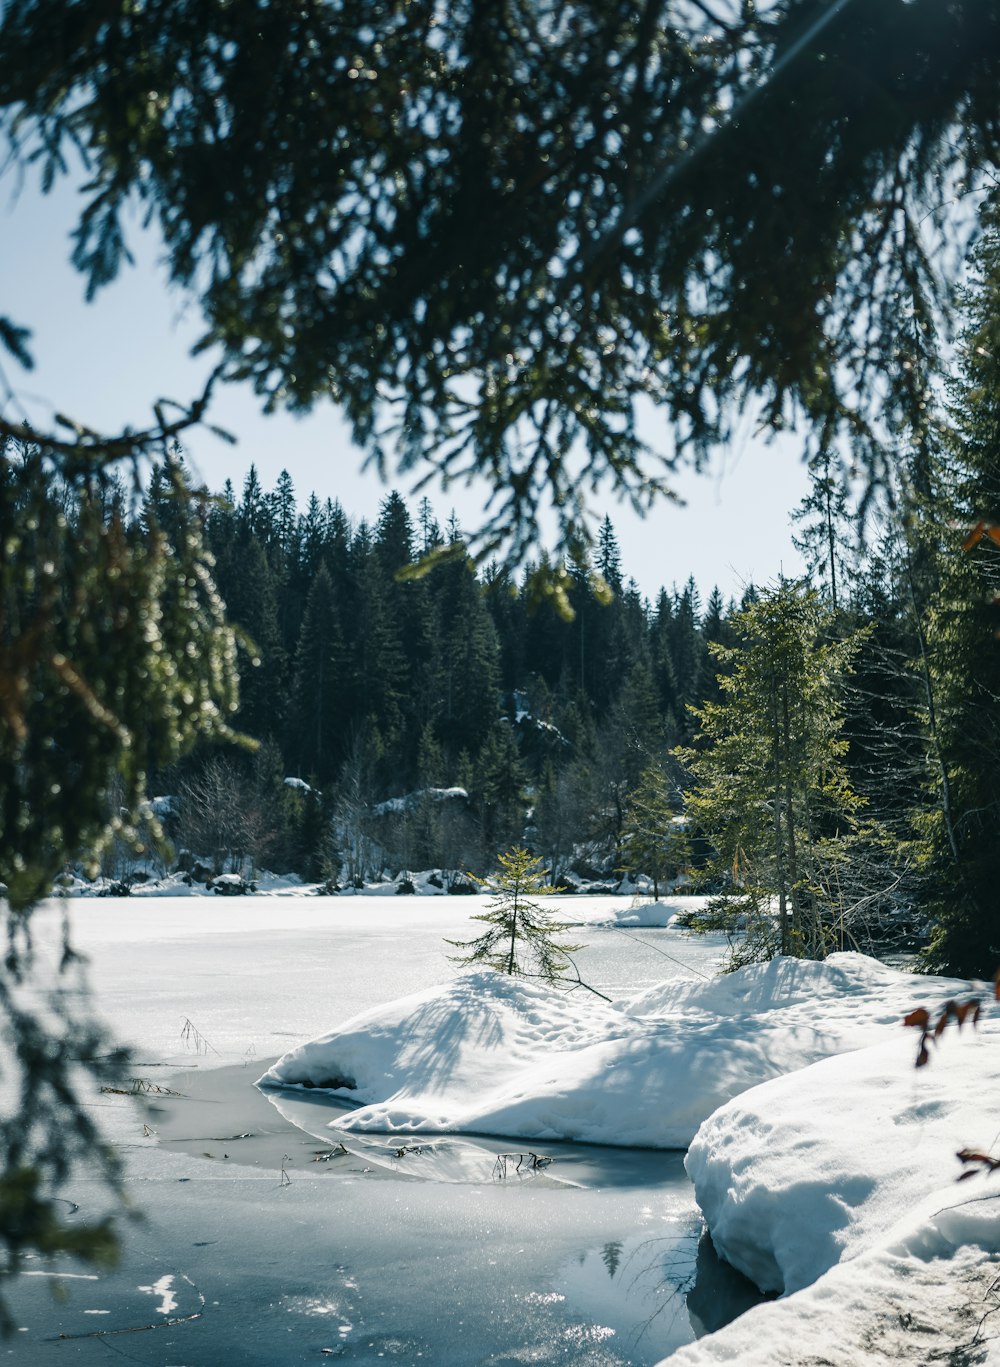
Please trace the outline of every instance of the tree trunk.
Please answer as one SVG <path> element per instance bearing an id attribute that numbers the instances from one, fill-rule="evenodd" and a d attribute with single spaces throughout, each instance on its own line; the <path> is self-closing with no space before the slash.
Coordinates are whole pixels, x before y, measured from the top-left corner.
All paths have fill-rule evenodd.
<path id="1" fill-rule="evenodd" d="M 789 891 L 792 907 L 792 929 L 795 939 L 795 953 L 800 956 L 804 947 L 803 921 L 799 883 L 799 872 L 791 766 L 791 728 L 788 693 L 787 687 L 783 687 L 781 698 L 782 726 L 782 744 L 784 759 L 785 822 L 787 841 Z"/>

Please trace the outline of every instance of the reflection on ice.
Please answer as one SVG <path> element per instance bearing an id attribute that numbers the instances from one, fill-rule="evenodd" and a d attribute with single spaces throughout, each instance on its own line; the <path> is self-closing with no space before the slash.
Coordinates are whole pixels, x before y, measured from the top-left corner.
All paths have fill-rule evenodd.
<path id="1" fill-rule="evenodd" d="M 479 1183 L 493 1181 L 552 1181 L 563 1184 L 576 1185 L 568 1170 L 563 1173 L 553 1158 L 553 1151 L 575 1147 L 562 1145 L 512 1147 L 511 1139 L 471 1136 L 427 1136 L 352 1134 L 334 1138 L 329 1127 L 332 1114 L 345 1114 L 355 1108 L 330 1096 L 288 1089 L 284 1091 L 268 1088 L 261 1092 L 286 1121 L 322 1142 L 327 1152 L 319 1152 L 316 1159 L 335 1163 L 339 1156 L 361 1158 L 398 1176 L 445 1183 Z"/>
<path id="2" fill-rule="evenodd" d="M 629 1238 L 613 1240 L 588 1250 L 562 1268 L 555 1282 L 570 1311 L 583 1312 L 604 1324 L 615 1337 L 616 1347 L 631 1361 L 658 1360 L 705 1333 L 728 1322 L 762 1300 L 755 1287 L 718 1258 L 699 1216 L 693 1213 L 670 1222 L 662 1232 L 637 1234 Z"/>
<path id="3" fill-rule="evenodd" d="M 347 1133 L 331 1128 L 331 1120 L 357 1109 L 349 1103 L 323 1092 L 268 1087 L 259 1091 L 285 1120 L 325 1145 L 316 1157 L 334 1164 L 339 1156 L 359 1158 L 390 1171 L 394 1176 L 449 1183 L 518 1182 L 522 1181 L 578 1187 L 657 1186 L 666 1179 L 683 1180 L 683 1156 L 673 1151 L 633 1149 L 562 1142 L 514 1141 L 509 1136 L 380 1134 L 354 1131 Z"/>
<path id="4" fill-rule="evenodd" d="M 626 1238 L 617 1237 L 587 1248 L 561 1266 L 549 1286 L 519 1297 L 521 1306 L 561 1308 L 569 1322 L 564 1329 L 565 1346 L 574 1352 L 603 1348 L 606 1363 L 655 1363 L 684 1344 L 723 1325 L 762 1299 L 754 1286 L 718 1258 L 694 1204 L 685 1201 L 677 1214 L 656 1214 L 650 1204 L 640 1209 L 648 1227 Z M 337 1097 L 297 1089 L 261 1092 L 286 1120 L 322 1142 L 332 1165 L 339 1155 L 363 1159 L 375 1169 L 398 1178 L 455 1185 L 520 1182 L 564 1188 L 569 1202 L 587 1201 L 590 1192 L 624 1188 L 664 1192 L 686 1189 L 682 1154 L 558 1143 L 544 1145 L 545 1166 L 531 1164 L 527 1144 L 523 1154 L 512 1151 L 510 1138 L 466 1135 L 421 1136 L 330 1133 L 331 1116 L 354 1109 Z M 441 1218 L 446 1223 L 449 1197 L 442 1195 Z"/>

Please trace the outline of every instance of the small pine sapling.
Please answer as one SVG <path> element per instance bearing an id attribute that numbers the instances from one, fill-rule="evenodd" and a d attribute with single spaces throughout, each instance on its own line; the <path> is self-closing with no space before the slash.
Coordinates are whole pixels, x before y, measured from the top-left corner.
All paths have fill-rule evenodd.
<path id="1" fill-rule="evenodd" d="M 531 899 L 557 891 L 545 882 L 540 860 L 533 857 L 520 846 L 498 856 L 500 868 L 497 874 L 486 880 L 475 879 L 478 885 L 493 894 L 487 911 L 472 919 L 486 923 L 487 928 L 480 936 L 468 941 L 448 940 L 467 953 L 450 957 L 460 965 L 483 964 L 510 976 L 538 977 L 551 985 L 565 981 L 569 955 L 581 949 L 582 945 L 557 943 L 555 937 L 569 928 L 566 923 L 554 921 L 550 913 Z M 577 974 L 569 980 L 576 986 L 580 981 Z"/>

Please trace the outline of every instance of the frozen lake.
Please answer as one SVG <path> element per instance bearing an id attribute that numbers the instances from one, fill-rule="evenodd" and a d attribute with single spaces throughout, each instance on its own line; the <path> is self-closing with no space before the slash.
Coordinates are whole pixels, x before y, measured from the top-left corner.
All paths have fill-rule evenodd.
<path id="1" fill-rule="evenodd" d="M 105 1018 L 136 1047 L 135 1076 L 161 1092 L 144 1113 L 130 1097 L 95 1096 L 109 1134 L 126 1156 L 129 1193 L 142 1217 L 124 1228 L 124 1261 L 111 1273 L 37 1261 L 11 1289 L 19 1333 L 0 1347 L 0 1358 L 30 1364 L 107 1362 L 111 1357 L 162 1367 L 273 1366 L 321 1361 L 509 1367 L 519 1364 L 647 1367 L 754 1302 L 750 1289 L 714 1258 L 677 1154 L 554 1144 L 523 1144 L 553 1161 L 534 1171 L 509 1139 L 445 1137 L 409 1147 L 403 1137 L 349 1136 L 346 1153 L 335 1153 L 325 1125 L 330 1103 L 299 1095 L 262 1096 L 251 1083 L 276 1055 L 368 1008 L 454 976 L 444 938 L 469 936 L 480 899 L 258 897 L 247 899 L 133 899 L 72 902 L 75 941 L 91 956 L 91 979 Z M 722 947 L 668 930 L 588 926 L 577 962 L 584 979 L 614 999 L 670 977 L 713 973 Z M 65 1193 L 88 1218 L 105 1200 L 97 1183 L 79 1176 Z M 586 921 L 627 899 L 566 899 L 563 915 Z M 64 1272 L 65 1300 L 52 1299 L 53 1271 Z M 55 909 L 41 912 L 39 926 L 56 925 Z"/>

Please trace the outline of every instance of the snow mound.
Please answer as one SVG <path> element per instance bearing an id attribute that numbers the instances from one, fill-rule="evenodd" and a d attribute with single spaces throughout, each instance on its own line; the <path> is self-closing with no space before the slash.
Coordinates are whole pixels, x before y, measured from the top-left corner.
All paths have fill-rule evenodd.
<path id="1" fill-rule="evenodd" d="M 835 1267 L 813 1285 L 785 1299 L 760 1305 L 721 1329 L 676 1351 L 660 1367 L 714 1367 L 718 1364 L 738 1364 L 743 1367 L 888 1367 L 899 1363 L 924 1364 L 934 1362 L 998 1367 L 1000 1356 L 996 1326 L 989 1316 L 996 1313 L 997 1254 L 1000 1250 L 1000 1192 L 976 1178 L 974 1191 L 953 1187 L 931 1193 L 901 1219 L 874 1247 Z"/>
<path id="2" fill-rule="evenodd" d="M 474 1133 L 657 1148 L 687 1148 L 700 1125 L 721 1105 L 758 1084 L 836 1054 L 892 1038 L 917 994 L 913 978 L 856 955 L 838 955 L 824 965 L 782 960 L 711 981 L 666 983 L 618 1008 L 580 990 L 572 993 L 489 972 L 474 973 L 357 1017 L 341 1028 L 287 1053 L 260 1079 L 260 1086 L 321 1088 L 360 1103 L 359 1109 L 331 1120 L 331 1128 L 395 1133 Z"/>
<path id="3" fill-rule="evenodd" d="M 851 1021 L 857 1021 L 863 1031 L 872 1024 L 894 1025 L 924 992 L 927 979 L 920 979 L 854 951 L 831 954 L 824 962 L 782 956 L 716 978 L 666 982 L 632 998 L 623 1008 L 633 1015 L 675 1015 L 682 1011 L 710 1017 L 751 1020 L 780 1013 L 786 1022 L 793 1018 L 835 1028 L 840 1033 L 850 1030 Z M 952 994 L 966 990 L 968 983 L 937 979 Z"/>
<path id="4" fill-rule="evenodd" d="M 813 1283 L 833 1266 L 873 1245 L 909 1208 L 959 1174 L 956 1151 L 967 1146 L 987 1151 L 996 1138 L 996 1111 L 983 1101 L 1000 1090 L 1000 1028 L 993 1022 L 975 1035 L 953 1031 L 943 1036 L 928 1068 L 915 1069 L 916 1032 L 900 1032 L 902 1038 L 820 1062 L 798 1073 L 771 1081 L 728 1103 L 704 1122 L 689 1150 L 686 1164 L 718 1252 L 764 1290 L 788 1293 Z"/>
<path id="5" fill-rule="evenodd" d="M 665 928 L 682 925 L 692 913 L 702 910 L 710 899 L 706 897 L 688 895 L 672 898 L 663 898 L 631 907 L 613 910 L 605 923 L 622 927 L 649 928 Z"/>
<path id="6" fill-rule="evenodd" d="M 354 1018 L 344 1027 L 287 1053 L 259 1080 L 260 1087 L 289 1086 L 320 1088 L 366 1103 L 360 1109 L 333 1121 L 331 1127 L 385 1132 L 469 1132 L 570 1137 L 566 1126 L 545 1122 L 542 1096 L 550 1072 L 579 1076 L 580 1060 L 628 1023 L 615 1008 L 592 997 L 588 1000 L 523 980 L 486 971 L 468 974 L 447 985 L 425 991 Z M 535 1113 L 516 1123 L 504 1112 L 521 1112 L 526 1102 Z"/>

